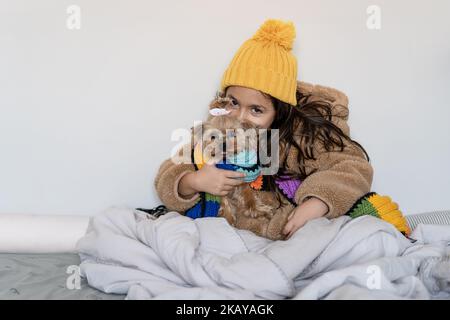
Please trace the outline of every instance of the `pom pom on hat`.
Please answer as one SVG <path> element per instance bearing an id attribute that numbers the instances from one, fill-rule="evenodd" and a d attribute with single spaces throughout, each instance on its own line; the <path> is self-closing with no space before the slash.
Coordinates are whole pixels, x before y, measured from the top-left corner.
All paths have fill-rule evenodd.
<path id="1" fill-rule="evenodd" d="M 266 20 L 251 39 L 262 42 L 266 45 L 273 43 L 283 47 L 287 50 L 292 50 L 294 40 L 296 36 L 295 25 L 291 22 L 284 22 L 280 20 L 270 19 Z"/>

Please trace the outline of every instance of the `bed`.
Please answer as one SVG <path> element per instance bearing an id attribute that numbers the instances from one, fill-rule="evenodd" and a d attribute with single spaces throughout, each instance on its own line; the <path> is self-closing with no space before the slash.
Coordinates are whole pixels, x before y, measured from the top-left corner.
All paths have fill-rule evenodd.
<path id="1" fill-rule="evenodd" d="M 50 250 L 49 243 L 54 243 L 54 239 L 47 239 L 48 243 L 41 239 L 41 243 L 38 243 L 36 252 L 26 252 L 32 251 L 20 244 L 15 247 L 11 245 L 11 240 L 0 241 L 3 246 L 0 250 L 0 299 L 43 299 L 47 300 L 51 299 L 88 300 L 118 300 L 126 298 L 124 294 L 107 294 L 89 286 L 84 278 L 80 278 L 79 286 L 74 277 L 76 277 L 77 267 L 80 263 L 80 256 L 73 251 L 76 240 L 85 232 L 87 217 L 78 220 L 78 230 L 72 233 L 72 238 L 67 238 L 66 232 L 65 245 L 62 241 Z M 450 210 L 446 210 L 410 215 L 406 217 L 412 230 L 421 223 L 426 224 L 443 224 L 450 225 Z M 34 230 L 41 229 L 35 217 L 33 222 Z M 63 219 L 74 219 L 66 217 L 57 222 L 63 224 L 67 222 Z M 39 221 L 48 226 L 48 221 L 44 218 Z M 2 224 L 2 227 L 11 230 L 11 225 Z M 54 220 L 51 228 L 55 228 Z M 19 222 L 23 226 L 24 220 Z M 5 222 L 8 217 L 3 217 Z M 8 221 L 12 220 L 10 215 Z"/>
<path id="2" fill-rule="evenodd" d="M 116 300 L 123 299 L 125 295 L 111 294 L 106 294 L 89 286 L 84 278 L 80 278 L 80 285 L 77 286 L 75 281 L 70 282 L 70 276 L 75 274 L 76 269 L 69 266 L 78 266 L 80 262 L 79 256 L 74 253 L 27 254 L 5 253 L 0 253 L 0 299 L 5 300 L 22 300 L 26 299 L 41 300 Z"/>

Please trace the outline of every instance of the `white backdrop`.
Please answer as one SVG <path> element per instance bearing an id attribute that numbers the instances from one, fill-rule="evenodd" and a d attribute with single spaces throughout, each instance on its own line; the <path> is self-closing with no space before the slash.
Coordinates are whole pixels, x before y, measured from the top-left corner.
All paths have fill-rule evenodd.
<path id="1" fill-rule="evenodd" d="M 159 203 L 152 183 L 158 168 L 176 143 L 169 140 L 173 129 L 192 126 L 194 121 L 204 118 L 207 105 L 218 88 L 222 74 L 239 46 L 268 18 L 292 20 L 298 29 L 294 52 L 298 59 L 300 80 L 338 88 L 348 95 L 350 102 L 350 125 L 352 136 L 367 149 L 375 172 L 373 190 L 391 196 L 405 214 L 450 208 L 450 102 L 450 0 L 398 1 L 331 0 L 259 1 L 255 0 L 123 1 L 0 0 L 0 213 L 69 214 L 93 215 L 111 205 L 150 207 Z M 367 27 L 369 5 L 377 5 L 381 11 L 381 30 L 372 30 Z M 75 5 L 81 9 L 81 29 L 69 29 L 67 7 Z"/>

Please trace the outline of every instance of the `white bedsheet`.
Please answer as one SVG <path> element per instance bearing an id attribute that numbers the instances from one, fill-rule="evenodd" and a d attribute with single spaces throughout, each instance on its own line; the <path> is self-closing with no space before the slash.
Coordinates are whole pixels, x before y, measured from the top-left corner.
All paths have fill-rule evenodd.
<path id="1" fill-rule="evenodd" d="M 330 220 L 323 218 L 313 220 L 300 229 L 287 241 L 273 241 L 259 237 L 248 231 L 234 229 L 222 218 L 205 218 L 193 220 L 173 211 L 155 220 L 146 218 L 143 212 L 124 207 L 112 207 L 92 219 L 86 235 L 78 241 L 77 246 L 81 259 L 81 273 L 90 285 L 107 293 L 118 293 L 127 294 L 127 299 L 351 299 L 413 299 L 448 298 L 450 290 L 450 265 L 448 260 L 450 236 L 450 226 L 419 226 L 411 236 L 419 240 L 414 244 L 397 231 L 393 226 L 379 219 L 369 216 L 352 219 L 346 216 Z"/>

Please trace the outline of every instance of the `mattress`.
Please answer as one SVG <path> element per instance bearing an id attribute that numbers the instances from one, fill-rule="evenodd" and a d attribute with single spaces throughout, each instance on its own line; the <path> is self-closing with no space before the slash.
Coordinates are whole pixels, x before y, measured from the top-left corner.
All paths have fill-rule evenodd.
<path id="1" fill-rule="evenodd" d="M 0 253 L 0 299 L 3 300 L 110 300 L 117 300 L 124 299 L 125 295 L 111 294 L 107 294 L 88 286 L 86 280 L 81 278 L 76 279 L 77 275 L 77 268 L 80 262 L 79 256 L 74 253 L 25 254 L 5 253 Z"/>
<path id="2" fill-rule="evenodd" d="M 441 210 L 439 211 L 435 211 L 410 215 L 406 215 L 405 217 L 409 226 L 412 231 L 420 224 L 445 225 L 450 225 L 450 210 Z"/>

